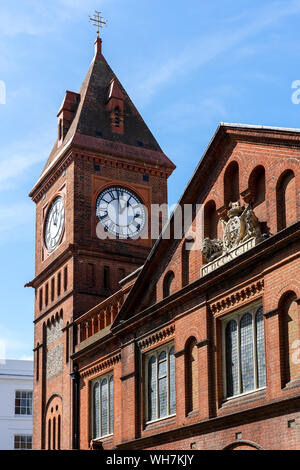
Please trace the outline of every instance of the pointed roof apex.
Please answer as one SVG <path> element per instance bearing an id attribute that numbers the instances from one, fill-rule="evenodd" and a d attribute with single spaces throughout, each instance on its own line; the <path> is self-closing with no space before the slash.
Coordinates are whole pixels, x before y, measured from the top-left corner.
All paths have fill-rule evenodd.
<path id="1" fill-rule="evenodd" d="M 105 60 L 103 55 L 102 54 L 102 39 L 99 37 L 97 37 L 94 43 L 95 49 L 95 53 L 94 60 Z"/>

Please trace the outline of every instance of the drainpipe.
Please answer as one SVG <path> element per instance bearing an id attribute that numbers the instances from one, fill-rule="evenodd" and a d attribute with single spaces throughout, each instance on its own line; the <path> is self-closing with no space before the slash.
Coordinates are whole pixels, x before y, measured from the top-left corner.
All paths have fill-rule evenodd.
<path id="1" fill-rule="evenodd" d="M 70 375 L 72 379 L 73 385 L 73 449 L 78 450 L 79 448 L 79 391 L 80 379 L 80 375 L 78 371 L 78 367 L 75 363 L 73 367 L 73 371 Z"/>

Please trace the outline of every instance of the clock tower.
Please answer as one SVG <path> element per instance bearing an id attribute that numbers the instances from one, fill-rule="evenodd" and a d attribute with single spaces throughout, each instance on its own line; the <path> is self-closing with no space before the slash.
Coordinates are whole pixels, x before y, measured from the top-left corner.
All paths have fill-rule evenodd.
<path id="1" fill-rule="evenodd" d="M 75 343 L 73 320 L 83 314 L 119 289 L 119 281 L 134 271 L 144 263 L 154 242 L 150 236 L 151 205 L 167 203 L 167 179 L 175 167 L 163 152 L 119 81 L 102 55 L 102 40 L 98 37 L 95 42 L 95 54 L 86 76 L 78 93 L 67 91 L 58 113 L 58 133 L 56 141 L 41 175 L 29 195 L 36 204 L 36 217 L 35 278 L 27 285 L 35 288 L 34 347 L 35 360 L 34 385 L 34 448 L 72 448 L 74 444 L 73 427 L 72 373 L 73 369 L 71 357 Z"/>

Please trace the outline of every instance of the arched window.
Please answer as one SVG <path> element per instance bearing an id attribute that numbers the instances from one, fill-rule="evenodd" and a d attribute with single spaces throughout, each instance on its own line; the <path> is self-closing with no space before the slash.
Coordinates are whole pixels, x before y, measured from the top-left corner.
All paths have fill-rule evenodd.
<path id="1" fill-rule="evenodd" d="M 239 167 L 237 162 L 233 160 L 227 167 L 224 176 L 224 203 L 227 208 L 229 203 L 238 201 L 240 199 L 239 184 Z"/>
<path id="2" fill-rule="evenodd" d="M 252 172 L 249 178 L 249 188 L 251 192 L 253 199 L 253 206 L 254 208 L 261 204 L 265 201 L 266 194 L 265 173 L 265 169 L 262 165 L 258 165 Z"/>
<path id="3" fill-rule="evenodd" d="M 99 382 L 94 383 L 93 392 L 93 422 L 94 420 L 93 427 L 93 437 L 94 439 L 99 438 L 101 434 L 100 431 L 100 386 Z"/>
<path id="4" fill-rule="evenodd" d="M 93 439 L 96 439 L 113 434 L 114 407 L 113 406 L 113 375 L 110 373 L 95 380 L 93 386 Z"/>
<path id="5" fill-rule="evenodd" d="M 176 402 L 175 379 L 175 365 L 174 346 L 171 344 L 150 353 L 146 357 L 146 383 L 147 397 L 146 401 L 147 407 L 146 411 L 147 421 L 151 421 L 173 415 L 176 413 Z"/>
<path id="6" fill-rule="evenodd" d="M 174 280 L 175 277 L 173 272 L 171 271 L 165 275 L 165 277 L 163 283 L 163 297 L 165 298 L 171 295 L 172 291 L 173 284 Z"/>
<path id="7" fill-rule="evenodd" d="M 185 358 L 185 366 L 186 388 L 186 412 L 187 414 L 193 411 L 198 410 L 199 405 L 198 400 L 199 400 L 198 385 L 198 350 L 196 338 L 192 338 L 186 345 Z"/>
<path id="8" fill-rule="evenodd" d="M 241 319 L 240 324 L 240 343 L 241 371 L 241 385 L 243 392 L 250 391 L 254 389 L 254 363 L 253 340 L 253 328 L 252 315 L 246 312 Z"/>
<path id="9" fill-rule="evenodd" d="M 205 204 L 204 211 L 204 236 L 213 239 L 217 238 L 218 220 L 219 218 L 217 213 L 215 201 L 211 200 Z"/>
<path id="10" fill-rule="evenodd" d="M 277 209 L 277 227 L 278 231 L 283 229 L 295 222 L 297 220 L 296 209 L 296 193 L 295 178 L 294 174 L 292 170 L 286 170 L 280 177 L 278 181 L 276 189 Z"/>
<path id="11" fill-rule="evenodd" d="M 299 353 L 297 356 L 297 351 L 300 347 L 299 328 L 299 315 L 296 294 L 293 292 L 289 292 L 284 295 L 279 305 L 281 343 L 282 347 L 281 356 L 282 384 L 284 385 L 289 382 L 294 380 L 300 376 Z"/>
<path id="12" fill-rule="evenodd" d="M 237 326 L 237 322 L 234 320 L 232 320 L 227 324 L 225 332 L 226 352 L 226 371 L 227 393 L 227 397 L 233 396 L 239 393 L 239 379 L 238 375 L 239 371 L 238 356 L 238 345 Z"/>
<path id="13" fill-rule="evenodd" d="M 187 238 L 183 244 L 182 251 L 182 287 L 183 287 L 189 284 L 190 280 L 190 255 L 194 240 L 191 238 L 188 239 Z"/>
<path id="14" fill-rule="evenodd" d="M 233 315 L 230 320 L 224 320 L 223 333 L 225 353 L 224 375 L 225 381 L 225 396 L 229 397 L 245 393 L 264 387 L 266 382 L 265 348 L 264 345 L 264 328 L 262 306 L 258 307 L 254 305 L 245 311 L 239 312 Z"/>

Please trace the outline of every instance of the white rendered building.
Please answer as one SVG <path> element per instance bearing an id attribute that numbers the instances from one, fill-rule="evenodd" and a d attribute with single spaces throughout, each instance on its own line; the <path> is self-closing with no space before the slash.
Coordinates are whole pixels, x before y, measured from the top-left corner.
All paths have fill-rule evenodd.
<path id="1" fill-rule="evenodd" d="M 13 360 L 0 361 L 0 450 L 27 449 L 31 449 L 32 445 L 32 406 L 33 384 L 33 361 Z"/>

